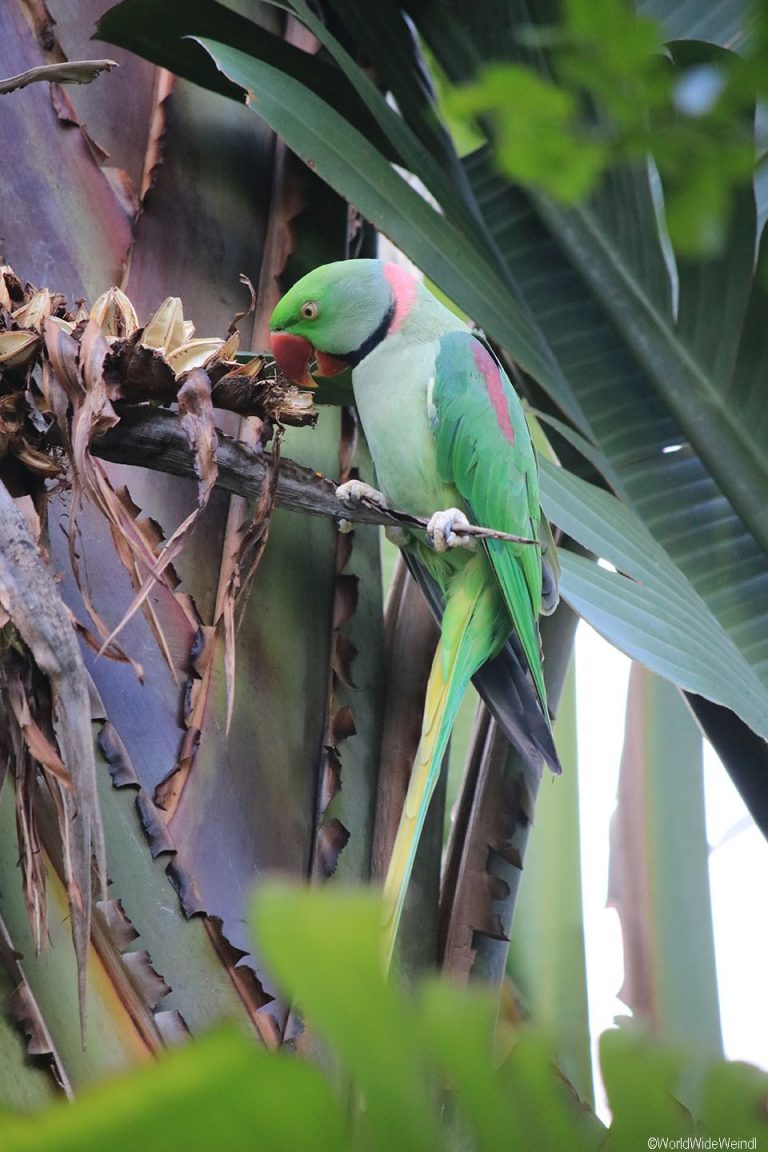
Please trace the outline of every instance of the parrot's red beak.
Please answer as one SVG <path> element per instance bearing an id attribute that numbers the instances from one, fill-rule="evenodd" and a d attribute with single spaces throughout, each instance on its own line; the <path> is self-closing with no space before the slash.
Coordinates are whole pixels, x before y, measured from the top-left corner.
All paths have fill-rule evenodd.
<path id="1" fill-rule="evenodd" d="M 273 332 L 270 337 L 271 347 L 275 362 L 278 368 L 286 377 L 305 388 L 313 389 L 317 386 L 309 371 L 309 367 L 313 353 L 313 348 L 310 342 L 305 338 L 295 334 L 283 332 Z"/>

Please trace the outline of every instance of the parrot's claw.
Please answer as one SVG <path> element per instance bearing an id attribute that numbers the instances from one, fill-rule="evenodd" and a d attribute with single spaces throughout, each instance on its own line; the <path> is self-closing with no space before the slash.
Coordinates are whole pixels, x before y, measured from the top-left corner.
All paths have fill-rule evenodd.
<path id="1" fill-rule="evenodd" d="M 456 507 L 434 512 L 427 525 L 426 534 L 435 551 L 441 553 L 453 548 L 460 547 L 474 551 L 477 547 L 477 539 L 470 535 L 460 535 L 455 532 L 455 528 L 461 526 L 469 526 L 469 521 L 464 513 Z"/>
<path id="2" fill-rule="evenodd" d="M 363 502 L 383 510 L 387 510 L 387 502 L 383 494 L 372 486 L 360 480 L 352 479 L 336 487 L 336 498 L 349 509 L 354 510 Z"/>

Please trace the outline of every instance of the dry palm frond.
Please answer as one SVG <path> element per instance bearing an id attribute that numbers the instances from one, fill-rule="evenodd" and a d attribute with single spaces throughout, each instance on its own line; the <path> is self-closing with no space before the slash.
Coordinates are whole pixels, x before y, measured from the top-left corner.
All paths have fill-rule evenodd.
<path id="1" fill-rule="evenodd" d="M 10 771 L 15 781 L 18 832 L 25 901 L 38 948 L 46 939 L 45 855 L 38 830 L 40 806 L 55 814 L 59 829 L 61 863 L 70 903 L 83 1028 L 86 962 L 91 923 L 91 869 L 94 856 L 102 901 L 107 885 L 105 850 L 96 790 L 88 682 L 71 617 L 46 566 L 36 511 L 44 509 L 47 480 L 71 487 L 69 544 L 72 568 L 100 642 L 110 655 L 125 659 L 91 597 L 79 562 L 77 515 L 86 500 L 95 506 L 109 525 L 118 555 L 138 592 L 128 615 L 142 605 L 170 667 L 171 654 L 147 592 L 159 580 L 171 596 L 182 598 L 172 566 L 213 489 L 218 471 L 214 407 L 228 407 L 258 419 L 257 451 L 261 452 L 274 424 L 314 422 L 312 402 L 286 383 L 272 379 L 264 357 L 237 363 L 238 332 L 223 338 L 196 338 L 178 299 L 168 298 L 143 328 L 129 299 L 118 289 L 110 289 L 88 310 L 81 302 L 70 308 L 62 295 L 24 283 L 5 265 L 0 270 L 0 708 L 0 781 Z M 117 426 L 127 406 L 173 408 L 192 452 L 198 483 L 198 505 L 165 542 L 158 526 L 142 514 L 125 488 L 114 487 L 105 464 L 91 452 L 98 437 Z M 264 544 L 268 515 L 264 513 L 260 546 Z"/>

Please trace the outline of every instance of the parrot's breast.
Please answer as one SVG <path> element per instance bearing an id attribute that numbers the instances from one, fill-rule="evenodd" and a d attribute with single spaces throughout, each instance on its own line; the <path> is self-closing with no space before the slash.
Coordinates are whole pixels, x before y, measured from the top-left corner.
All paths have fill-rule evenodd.
<path id="1" fill-rule="evenodd" d="M 462 507 L 463 502 L 453 485 L 442 480 L 438 472 L 434 437 L 430 422 L 429 401 L 430 385 L 434 377 L 437 342 L 413 343 L 396 333 L 382 341 L 355 369 L 352 377 L 356 404 L 377 473 L 377 483 L 392 508 L 427 518 L 435 511 L 453 506 Z"/>

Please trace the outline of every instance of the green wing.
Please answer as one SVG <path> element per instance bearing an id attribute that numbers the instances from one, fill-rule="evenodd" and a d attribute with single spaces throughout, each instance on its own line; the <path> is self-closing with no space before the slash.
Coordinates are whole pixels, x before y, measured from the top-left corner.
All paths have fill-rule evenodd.
<path id="1" fill-rule="evenodd" d="M 454 484 L 468 505 L 470 517 L 475 523 L 538 541 L 542 531 L 537 462 L 521 403 L 504 371 L 481 340 L 465 330 L 446 334 L 439 343 L 431 401 L 438 468 L 443 479 Z M 542 553 L 539 547 L 487 540 L 484 544 L 531 671 L 544 711 L 548 716 L 537 621 L 542 608 Z"/>

